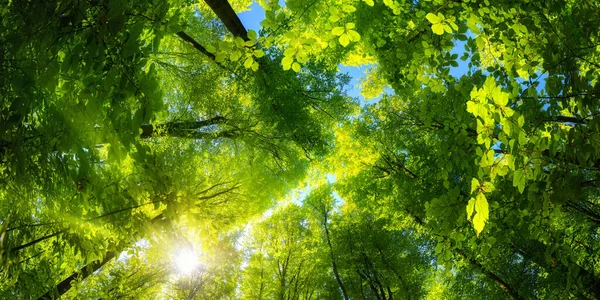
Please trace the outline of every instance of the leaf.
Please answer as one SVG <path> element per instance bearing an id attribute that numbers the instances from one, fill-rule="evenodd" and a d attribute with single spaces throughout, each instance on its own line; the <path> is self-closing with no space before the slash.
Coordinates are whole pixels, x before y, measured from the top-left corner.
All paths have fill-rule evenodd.
<path id="1" fill-rule="evenodd" d="M 336 27 L 332 29 L 331 33 L 337 36 L 338 36 L 342 35 L 345 31 L 343 27 Z"/>
<path id="2" fill-rule="evenodd" d="M 343 5 L 342 8 L 343 11 L 347 13 L 351 13 L 356 11 L 356 8 L 354 6 L 350 5 Z"/>
<path id="3" fill-rule="evenodd" d="M 290 69 L 293 62 L 294 61 L 293 57 L 289 56 L 285 56 L 282 60 L 283 71 L 284 70 L 288 70 Z"/>
<path id="4" fill-rule="evenodd" d="M 486 193 L 494 192 L 495 188 L 492 182 L 484 182 L 482 185 L 483 192 Z"/>
<path id="5" fill-rule="evenodd" d="M 230 60 L 235 62 L 236 61 L 240 59 L 242 55 L 242 52 L 238 50 L 233 51 L 230 55 Z"/>
<path id="6" fill-rule="evenodd" d="M 441 19 L 439 17 L 432 13 L 428 13 L 426 16 L 426 18 L 429 22 L 433 24 L 437 24 L 441 22 Z"/>
<path id="7" fill-rule="evenodd" d="M 301 68 L 300 64 L 296 62 L 295 61 L 292 65 L 292 68 L 295 72 L 299 72 Z"/>
<path id="8" fill-rule="evenodd" d="M 471 198 L 468 202 L 468 204 L 466 208 L 467 212 L 467 219 L 470 221 L 474 211 L 475 205 L 475 198 Z"/>
<path id="9" fill-rule="evenodd" d="M 258 58 L 263 57 L 265 55 L 264 51 L 259 49 L 260 50 L 255 50 L 253 51 L 253 55 Z"/>
<path id="10" fill-rule="evenodd" d="M 350 22 L 351 23 L 346 23 L 345 28 L 347 29 L 351 29 L 355 28 L 355 24 Z"/>
<path id="11" fill-rule="evenodd" d="M 339 38 L 339 42 L 342 46 L 346 47 L 350 42 L 350 38 L 349 35 L 345 34 L 342 34 Z"/>
<path id="12" fill-rule="evenodd" d="M 349 30 L 348 33 L 349 36 L 352 41 L 356 42 L 360 41 L 360 34 L 356 31 L 352 30 Z"/>
<path id="13" fill-rule="evenodd" d="M 478 180 L 475 178 L 472 179 L 471 188 L 471 193 L 472 193 L 479 189 L 480 184 Z"/>
<path id="14" fill-rule="evenodd" d="M 475 205 L 475 209 L 478 214 L 482 214 L 483 218 L 487 221 L 489 214 L 489 208 L 487 200 L 485 197 L 483 193 L 479 193 L 476 198 Z"/>
<path id="15" fill-rule="evenodd" d="M 254 62 L 251 68 L 252 68 L 252 70 L 256 72 L 259 68 L 259 66 L 258 62 Z"/>
<path id="16" fill-rule="evenodd" d="M 235 45 L 240 48 L 244 46 L 245 42 L 241 37 L 235 37 L 234 40 Z"/>
<path id="17" fill-rule="evenodd" d="M 435 24 L 431 27 L 433 32 L 438 35 L 443 35 L 444 33 L 444 28 L 443 24 L 439 23 L 437 24 Z"/>
<path id="18" fill-rule="evenodd" d="M 257 38 L 257 33 L 253 30 L 248 30 L 247 34 L 249 39 L 252 40 L 256 40 Z"/>
<path id="19" fill-rule="evenodd" d="M 244 64 L 243 64 L 245 68 L 249 68 L 253 65 L 254 61 L 251 55 L 250 57 L 249 57 L 245 60 Z"/>
<path id="20" fill-rule="evenodd" d="M 290 47 L 288 48 L 284 51 L 284 56 L 286 57 L 290 57 L 294 56 L 297 52 L 296 48 Z"/>
<path id="21" fill-rule="evenodd" d="M 476 231 L 477 237 L 482 232 L 485 226 L 485 220 L 480 213 L 476 213 L 473 219 L 473 222 L 474 228 Z"/>
<path id="22" fill-rule="evenodd" d="M 208 52 L 213 54 L 217 52 L 216 48 L 213 46 L 209 44 L 209 46 L 208 44 L 205 48 Z"/>
<path id="23" fill-rule="evenodd" d="M 373 5 L 374 7 L 374 1 L 372 0 L 363 0 L 366 4 L 372 7 Z"/>

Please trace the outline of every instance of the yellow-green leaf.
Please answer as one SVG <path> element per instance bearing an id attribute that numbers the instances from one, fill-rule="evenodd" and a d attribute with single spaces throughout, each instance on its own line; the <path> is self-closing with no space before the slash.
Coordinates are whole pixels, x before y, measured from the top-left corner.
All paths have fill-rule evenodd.
<path id="1" fill-rule="evenodd" d="M 470 221 L 474 211 L 475 205 L 475 200 L 476 199 L 472 198 L 468 201 L 467 209 L 466 207 L 467 213 L 467 219 Z"/>
<path id="2" fill-rule="evenodd" d="M 441 19 L 439 17 L 432 13 L 428 13 L 426 16 L 427 20 L 433 24 L 437 24 L 441 22 Z"/>
<path id="3" fill-rule="evenodd" d="M 372 7 L 373 5 L 374 7 L 374 1 L 372 0 L 363 0 L 366 4 Z"/>
<path id="4" fill-rule="evenodd" d="M 253 51 L 253 55 L 258 58 L 263 57 L 265 55 L 264 51 L 259 49 L 260 50 L 255 50 Z"/>
<path id="5" fill-rule="evenodd" d="M 347 29 L 351 29 L 355 28 L 355 24 L 350 22 L 351 23 L 346 23 L 345 28 Z"/>
<path id="6" fill-rule="evenodd" d="M 471 188 L 471 193 L 472 193 L 479 189 L 480 184 L 478 180 L 475 178 L 472 179 Z"/>
<path id="7" fill-rule="evenodd" d="M 285 56 L 282 60 L 282 65 L 284 70 L 288 70 L 290 69 L 292 64 L 294 60 L 293 57 L 289 56 Z"/>
<path id="8" fill-rule="evenodd" d="M 252 40 L 256 40 L 257 38 L 257 33 L 253 30 L 248 30 L 247 34 L 249 39 Z"/>
<path id="9" fill-rule="evenodd" d="M 338 36 L 342 35 L 345 31 L 343 27 L 337 27 L 333 28 L 331 32 L 335 35 Z"/>
<path id="10" fill-rule="evenodd" d="M 351 41 L 357 42 L 360 41 L 360 35 L 357 31 L 351 30 L 349 30 L 347 34 L 349 35 Z"/>
<path id="11" fill-rule="evenodd" d="M 300 64 L 295 62 L 292 64 L 292 68 L 295 72 L 299 72 L 301 68 Z"/>
<path id="12" fill-rule="evenodd" d="M 439 23 L 432 25 L 432 30 L 435 34 L 439 35 L 443 35 L 444 33 L 444 28 L 443 24 Z"/>
<path id="13" fill-rule="evenodd" d="M 342 8 L 343 11 L 349 13 L 355 12 L 356 10 L 356 8 L 354 6 L 350 5 L 343 5 Z"/>
<path id="14" fill-rule="evenodd" d="M 485 226 L 485 220 L 480 213 L 476 213 L 473 219 L 473 222 L 474 228 L 476 231 L 477 237 L 482 232 Z"/>
<path id="15" fill-rule="evenodd" d="M 245 60 L 244 64 L 243 64 L 245 68 L 250 68 L 254 62 L 253 58 L 251 56 L 249 57 Z"/>
<path id="16" fill-rule="evenodd" d="M 235 43 L 237 47 L 243 47 L 245 43 L 245 41 L 240 37 L 235 37 L 234 42 Z"/>
<path id="17" fill-rule="evenodd" d="M 295 48 L 291 47 L 290 47 L 286 49 L 285 48 L 284 55 L 286 57 L 292 57 L 296 54 L 297 50 Z"/>
<path id="18" fill-rule="evenodd" d="M 475 210 L 476 210 L 478 214 L 482 214 L 482 218 L 486 221 L 487 221 L 489 214 L 489 208 L 487 200 L 484 195 L 483 193 L 479 193 L 476 198 L 475 205 Z"/>
<path id="19" fill-rule="evenodd" d="M 339 42 L 342 46 L 346 47 L 350 42 L 350 38 L 349 35 L 345 34 L 342 34 L 339 38 Z"/>

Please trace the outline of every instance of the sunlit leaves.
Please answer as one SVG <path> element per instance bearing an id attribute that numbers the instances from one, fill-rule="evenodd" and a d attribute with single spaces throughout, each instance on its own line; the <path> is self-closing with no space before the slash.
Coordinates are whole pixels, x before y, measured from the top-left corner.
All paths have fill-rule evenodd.
<path id="1" fill-rule="evenodd" d="M 336 27 L 332 29 L 331 33 L 339 37 L 338 41 L 341 45 L 345 47 L 348 46 L 351 41 L 358 42 L 360 39 L 360 34 L 356 31 L 354 29 L 356 24 L 352 23 L 348 23 L 343 27 Z"/>
<path id="2" fill-rule="evenodd" d="M 446 32 L 451 33 L 458 30 L 458 26 L 453 22 L 445 18 L 443 14 L 439 13 L 436 15 L 432 13 L 428 13 L 425 18 L 432 24 L 431 28 L 434 33 L 438 35 L 442 35 Z"/>

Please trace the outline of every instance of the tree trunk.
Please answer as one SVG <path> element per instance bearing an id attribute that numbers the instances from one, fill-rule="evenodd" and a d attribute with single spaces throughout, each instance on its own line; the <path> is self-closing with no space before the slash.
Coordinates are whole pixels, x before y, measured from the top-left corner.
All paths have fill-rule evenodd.
<path id="1" fill-rule="evenodd" d="M 71 287 L 71 282 L 78 279 L 79 277 L 83 280 L 93 273 L 98 270 L 108 262 L 116 256 L 116 252 L 111 251 L 106 253 L 106 254 L 102 260 L 93 262 L 81 268 L 79 271 L 72 274 L 68 277 L 59 283 L 56 287 L 56 293 L 54 293 L 54 290 L 47 292 L 38 299 L 57 299 L 67 292 Z M 55 294 L 58 297 L 54 298 Z"/>
<path id="2" fill-rule="evenodd" d="M 205 0 L 205 1 L 217 16 L 234 36 L 240 37 L 246 41 L 248 41 L 247 31 L 235 12 L 230 5 L 227 0 Z"/>
<path id="3" fill-rule="evenodd" d="M 227 121 L 225 117 L 219 116 L 200 121 L 168 122 L 164 124 L 153 125 L 151 124 L 145 124 L 141 125 L 142 133 L 140 134 L 140 138 L 150 138 L 154 136 L 165 136 L 204 139 L 209 138 L 228 137 L 232 137 L 236 134 L 232 131 L 206 132 L 197 131 L 200 129 L 213 125 L 223 124 Z"/>
<path id="4" fill-rule="evenodd" d="M 327 212 L 324 212 L 324 224 L 323 224 L 326 236 L 326 240 L 328 245 L 331 262 L 332 266 L 332 270 L 334 274 L 335 279 L 342 292 L 343 296 L 345 300 L 349 300 L 349 298 L 347 292 L 340 275 L 338 271 L 337 265 L 333 251 L 333 248 L 331 242 L 327 224 L 328 219 L 327 216 Z"/>
<path id="5" fill-rule="evenodd" d="M 102 260 L 93 262 L 88 264 L 77 271 L 73 273 L 68 277 L 56 285 L 52 290 L 48 291 L 44 294 L 38 298 L 38 300 L 47 299 L 56 299 L 67 293 L 72 286 L 71 283 L 74 280 L 78 279 L 81 273 L 81 280 L 83 280 L 98 270 L 117 255 L 117 252 L 113 251 L 108 251 L 105 255 Z M 154 222 L 163 218 L 163 214 L 161 213 L 152 219 L 151 222 Z M 58 297 L 54 298 L 55 294 Z"/>

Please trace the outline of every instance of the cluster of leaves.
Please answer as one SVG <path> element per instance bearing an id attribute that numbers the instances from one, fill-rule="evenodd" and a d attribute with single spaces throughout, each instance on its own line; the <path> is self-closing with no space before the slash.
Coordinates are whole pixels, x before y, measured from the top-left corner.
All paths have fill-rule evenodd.
<path id="1" fill-rule="evenodd" d="M 236 15 L 249 1 L 79 1 L 64 0 L 45 3 L 10 1 L 0 6 L 0 298 L 97 298 L 150 298 L 162 293 L 174 298 L 384 299 L 545 298 L 600 298 L 600 146 L 600 87 L 600 34 L 597 29 L 599 4 L 592 1 L 429 1 L 405 2 L 390 0 L 259 1 L 266 14 L 260 32 L 247 31 Z M 190 243 L 199 250 L 205 263 L 189 277 L 177 276 L 167 253 Z M 370 66 L 361 88 L 374 102 L 360 106 L 344 92 L 350 78 L 337 72 L 339 64 Z M 302 186 L 304 195 L 288 196 Z"/>

